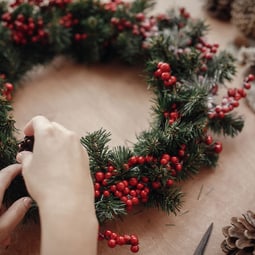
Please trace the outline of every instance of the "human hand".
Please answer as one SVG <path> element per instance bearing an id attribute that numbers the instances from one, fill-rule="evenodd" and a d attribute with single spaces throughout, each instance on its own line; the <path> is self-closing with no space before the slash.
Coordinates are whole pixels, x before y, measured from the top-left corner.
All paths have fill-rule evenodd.
<path id="1" fill-rule="evenodd" d="M 41 240 L 41 255 L 50 254 L 96 254 L 98 229 L 98 222 L 96 216 L 94 204 L 94 190 L 91 176 L 90 176 L 88 155 L 82 146 L 78 137 L 72 132 L 55 122 L 50 122 L 47 118 L 40 116 L 35 117 L 25 126 L 24 131 L 25 136 L 34 136 L 34 141 L 33 152 L 27 151 L 23 151 L 17 154 L 17 161 L 21 163 L 22 167 L 22 172 L 25 182 L 28 191 L 38 204 L 42 229 Z"/>
<path id="2" fill-rule="evenodd" d="M 30 207 L 32 199 L 28 197 L 21 198 L 14 202 L 11 207 L 6 210 L 3 207 L 2 203 L 4 194 L 6 189 L 7 189 L 14 177 L 21 173 L 21 165 L 17 164 L 13 164 L 5 168 L 0 171 L 0 227 L 0 246 L 8 246 L 11 241 L 11 233 L 22 219 Z"/>
<path id="3" fill-rule="evenodd" d="M 50 203 L 56 205 L 56 201 L 62 200 L 66 203 L 80 198 L 90 208 L 94 208 L 94 191 L 89 169 L 88 157 L 85 149 L 81 146 L 80 141 L 76 134 L 57 123 L 51 122 L 43 116 L 36 116 L 24 127 L 24 134 L 27 136 L 34 136 L 35 138 L 33 152 L 26 151 L 18 152 L 17 159 L 22 165 L 22 172 L 28 191 L 38 204 Z"/>

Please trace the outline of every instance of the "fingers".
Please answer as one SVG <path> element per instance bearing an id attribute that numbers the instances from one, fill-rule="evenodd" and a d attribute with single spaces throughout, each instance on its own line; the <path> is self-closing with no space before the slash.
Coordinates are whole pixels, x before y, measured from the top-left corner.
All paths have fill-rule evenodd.
<path id="1" fill-rule="evenodd" d="M 0 209 L 1 207 L 1 206 L 3 198 L 5 191 L 8 187 L 13 179 L 19 174 L 21 173 L 21 165 L 19 164 L 14 164 L 5 168 L 0 171 Z"/>
<path id="2" fill-rule="evenodd" d="M 32 199 L 28 197 L 23 197 L 18 200 L 1 216 L 0 221 L 0 243 L 4 241 L 21 221 L 30 207 L 31 205 Z"/>
<path id="3" fill-rule="evenodd" d="M 23 170 L 24 172 L 24 168 L 28 165 L 29 165 L 32 160 L 33 154 L 32 152 L 28 151 L 23 151 L 19 152 L 16 156 L 16 158 L 17 162 L 21 164 L 23 168 Z"/>
<path id="4" fill-rule="evenodd" d="M 51 122 L 46 118 L 43 116 L 37 116 L 33 118 L 32 118 L 26 125 L 24 129 L 24 134 L 27 136 L 32 136 L 37 132 L 43 128 L 43 129 L 48 128 L 51 126 Z"/>

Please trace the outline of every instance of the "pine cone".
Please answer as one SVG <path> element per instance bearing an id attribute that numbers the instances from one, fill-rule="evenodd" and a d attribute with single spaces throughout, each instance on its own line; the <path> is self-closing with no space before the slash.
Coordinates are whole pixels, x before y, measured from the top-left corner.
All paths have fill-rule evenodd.
<path id="1" fill-rule="evenodd" d="M 230 20 L 231 16 L 231 8 L 232 2 L 235 0 L 207 0 L 205 7 L 206 11 L 212 16 L 221 20 L 227 21 Z"/>
<path id="2" fill-rule="evenodd" d="M 246 211 L 248 212 L 242 216 L 244 217 L 240 218 L 234 217 L 231 220 L 231 226 L 227 226 L 222 229 L 225 240 L 222 242 L 221 247 L 223 251 L 224 252 L 228 255 L 255 255 L 255 214 L 251 211 Z"/>
<path id="3" fill-rule="evenodd" d="M 242 33 L 248 37 L 255 38 L 255 0 L 234 0 L 231 11 L 232 20 L 233 24 L 237 26 L 237 27 Z"/>

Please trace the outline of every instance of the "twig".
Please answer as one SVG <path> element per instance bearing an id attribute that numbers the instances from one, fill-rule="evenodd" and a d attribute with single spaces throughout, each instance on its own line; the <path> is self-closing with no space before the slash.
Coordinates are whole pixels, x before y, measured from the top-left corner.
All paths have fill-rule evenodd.
<path id="1" fill-rule="evenodd" d="M 197 200 L 199 200 L 201 196 L 203 189 L 204 185 L 202 184 L 198 195 L 197 198 Z"/>

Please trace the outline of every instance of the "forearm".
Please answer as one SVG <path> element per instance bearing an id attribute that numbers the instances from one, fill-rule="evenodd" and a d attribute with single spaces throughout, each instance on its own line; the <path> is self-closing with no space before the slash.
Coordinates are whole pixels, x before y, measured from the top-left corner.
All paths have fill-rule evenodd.
<path id="1" fill-rule="evenodd" d="M 42 227 L 41 248 L 41 255 L 68 255 L 72 254 L 87 255 L 96 255 L 97 247 L 97 239 L 98 225 L 94 211 L 89 210 L 88 208 L 84 208 L 79 202 L 67 206 L 65 205 L 66 201 L 60 206 L 57 204 L 57 208 L 51 207 L 53 208 L 45 207 L 40 210 L 41 223 Z"/>

